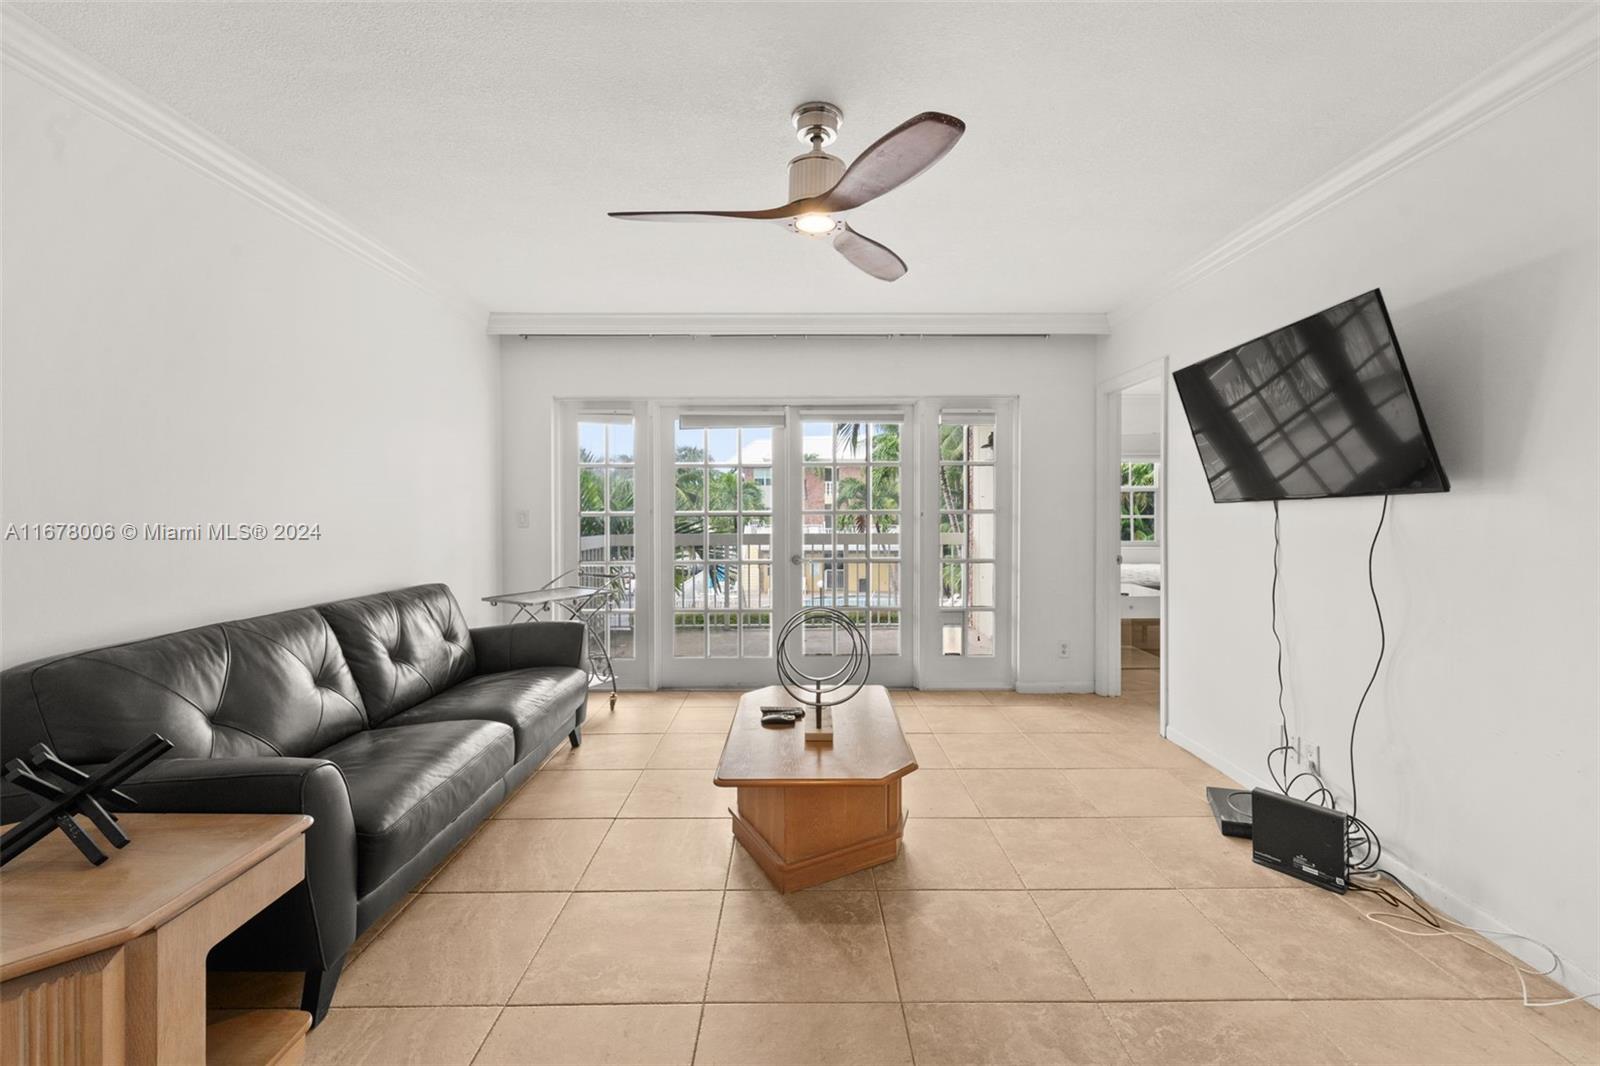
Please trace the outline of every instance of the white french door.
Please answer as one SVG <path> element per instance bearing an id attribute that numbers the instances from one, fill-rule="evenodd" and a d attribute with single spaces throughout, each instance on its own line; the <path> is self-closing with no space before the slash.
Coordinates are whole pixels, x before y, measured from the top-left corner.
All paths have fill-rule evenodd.
<path id="1" fill-rule="evenodd" d="M 914 515 L 915 458 L 904 445 L 914 424 L 912 406 L 865 410 L 848 407 L 792 408 L 790 423 L 791 454 L 799 457 L 788 498 L 793 508 L 786 522 L 797 538 L 790 559 L 801 607 L 831 607 L 843 613 L 870 646 L 872 682 L 894 686 L 908 686 L 912 681 L 915 620 L 912 583 L 907 578 L 914 565 L 915 538 L 906 536 Z M 845 667 L 855 636 L 842 624 L 823 622 L 805 627 L 797 652 L 801 671 L 812 676 L 827 676 Z"/>
<path id="2" fill-rule="evenodd" d="M 786 415 L 783 408 L 739 410 L 697 410 L 667 407 L 659 411 L 661 452 L 656 481 L 662 488 L 658 522 L 662 546 L 653 580 L 658 597 L 658 683 L 666 687 L 717 687 L 774 684 L 773 641 L 776 630 L 795 610 L 785 553 L 789 539 L 782 518 L 789 512 L 783 494 L 788 489 Z"/>
<path id="3" fill-rule="evenodd" d="M 923 629 L 918 685 L 923 688 L 1010 688 L 1015 682 L 1015 647 L 1013 615 L 1017 584 L 1013 555 L 1015 504 L 1013 445 L 1015 438 L 1012 403 L 993 402 L 979 405 L 944 403 L 925 420 L 921 448 L 931 464 L 922 478 L 928 492 L 921 520 L 928 562 L 919 575 L 919 586 L 930 603 L 923 616 L 934 622 Z"/>
<path id="4" fill-rule="evenodd" d="M 774 641 L 784 622 L 806 606 L 830 606 L 844 612 L 872 644 L 872 681 L 896 685 L 910 683 L 911 617 L 903 596 L 903 475 L 900 439 L 908 412 L 890 408 L 870 412 L 777 406 L 740 409 L 671 407 L 660 410 L 662 445 L 657 480 L 664 487 L 658 523 L 662 546 L 656 578 L 661 659 L 656 679 L 664 687 L 714 687 L 775 684 Z M 830 623 L 807 627 L 790 650 L 806 673 L 826 676 L 843 664 L 850 637 L 844 627 Z"/>

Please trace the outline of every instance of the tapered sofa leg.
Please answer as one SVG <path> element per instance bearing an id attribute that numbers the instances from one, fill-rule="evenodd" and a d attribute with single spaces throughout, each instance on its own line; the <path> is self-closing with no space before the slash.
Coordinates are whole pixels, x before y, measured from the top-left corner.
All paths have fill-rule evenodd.
<path id="1" fill-rule="evenodd" d="M 301 1009 L 311 1015 L 311 1028 L 318 1026 L 327 1015 L 345 960 L 343 956 L 330 967 L 305 971 Z"/>
<path id="2" fill-rule="evenodd" d="M 569 740 L 573 749 L 581 746 L 582 741 L 581 730 L 581 726 L 574 728 L 569 734 Z"/>

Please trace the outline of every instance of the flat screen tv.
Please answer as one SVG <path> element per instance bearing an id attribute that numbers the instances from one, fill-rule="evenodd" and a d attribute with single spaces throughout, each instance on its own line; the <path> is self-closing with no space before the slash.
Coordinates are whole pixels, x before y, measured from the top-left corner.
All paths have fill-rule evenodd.
<path id="1" fill-rule="evenodd" d="M 1449 483 L 1433 444 L 1380 291 L 1376 289 L 1173 373 L 1174 383 L 1186 413 L 1215 502 L 1262 501 L 1449 491 Z"/>

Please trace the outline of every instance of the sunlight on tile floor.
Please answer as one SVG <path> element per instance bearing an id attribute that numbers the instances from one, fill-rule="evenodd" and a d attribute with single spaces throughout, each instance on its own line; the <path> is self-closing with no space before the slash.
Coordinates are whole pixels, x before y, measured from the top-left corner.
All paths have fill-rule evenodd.
<path id="1" fill-rule="evenodd" d="M 593 709 L 580 750 L 561 749 L 433 878 L 359 941 L 328 1019 L 309 1039 L 309 1063 L 661 1063 L 1551 1063 L 1600 1061 L 1600 1011 L 1580 1005 L 1535 1012 L 1521 1007 L 1512 971 L 1459 943 L 1402 937 L 1361 918 L 1370 897 L 1339 898 L 1253 866 L 1246 843 L 1217 835 L 1200 786 L 1231 782 L 1156 734 L 1155 677 L 1130 670 L 1124 699 L 961 692 L 893 694 L 920 766 L 904 785 L 910 818 L 900 859 L 805 892 L 781 897 L 733 843 L 725 811 L 734 795 L 709 782 L 738 694 L 721 692 L 624 694 L 615 710 Z M 294 1005 L 295 975 L 215 975 L 212 1007 Z"/>

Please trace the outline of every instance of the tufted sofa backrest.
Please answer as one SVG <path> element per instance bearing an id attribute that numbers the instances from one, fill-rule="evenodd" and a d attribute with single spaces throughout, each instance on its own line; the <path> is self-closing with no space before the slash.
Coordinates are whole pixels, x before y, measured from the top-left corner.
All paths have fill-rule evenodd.
<path id="1" fill-rule="evenodd" d="M 16 666 L 0 675 L 0 753 L 8 761 L 42 740 L 70 764 L 101 764 L 156 731 L 171 741 L 175 757 L 308 756 L 368 726 L 364 705 L 339 643 L 327 621 L 312 607 L 210 626 Z"/>
<path id="2" fill-rule="evenodd" d="M 470 634 L 463 613 L 447 585 L 429 584 L 324 604 L 318 608 L 339 638 L 372 724 L 378 724 L 476 673 L 476 667 Z"/>

